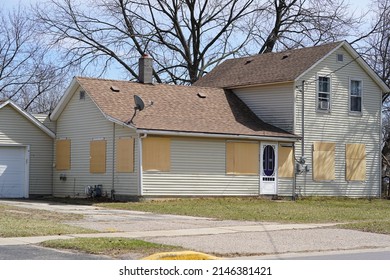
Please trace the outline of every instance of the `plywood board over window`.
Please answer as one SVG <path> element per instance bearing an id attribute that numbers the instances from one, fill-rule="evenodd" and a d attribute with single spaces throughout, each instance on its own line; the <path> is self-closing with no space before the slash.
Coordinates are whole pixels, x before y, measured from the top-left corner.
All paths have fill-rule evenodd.
<path id="1" fill-rule="evenodd" d="M 226 174 L 245 175 L 259 175 L 259 143 L 249 142 L 226 142 Z"/>
<path id="2" fill-rule="evenodd" d="M 171 167 L 170 158 L 170 138 L 160 137 L 148 137 L 143 139 L 142 144 L 142 166 L 144 171 L 161 171 L 165 172 L 170 171 L 170 165 Z"/>
<path id="3" fill-rule="evenodd" d="M 134 172 L 134 139 L 132 138 L 121 138 L 117 140 L 116 153 L 116 171 L 124 173 L 125 172 Z"/>
<path id="4" fill-rule="evenodd" d="M 283 178 L 293 178 L 294 176 L 294 164 L 293 151 L 293 147 L 288 147 L 281 145 L 279 145 L 278 150 L 278 177 Z"/>
<path id="5" fill-rule="evenodd" d="M 90 142 L 90 173 L 105 173 L 106 171 L 106 140 L 94 140 Z"/>
<path id="6" fill-rule="evenodd" d="M 346 144 L 346 181 L 362 181 L 366 180 L 366 149 L 365 144 Z"/>
<path id="7" fill-rule="evenodd" d="M 71 166 L 71 140 L 69 139 L 65 139 L 63 140 L 56 140 L 56 170 L 69 170 Z"/>
<path id="8" fill-rule="evenodd" d="M 313 179 L 317 181 L 329 181 L 335 179 L 335 143 L 325 142 L 314 142 L 313 147 Z"/>

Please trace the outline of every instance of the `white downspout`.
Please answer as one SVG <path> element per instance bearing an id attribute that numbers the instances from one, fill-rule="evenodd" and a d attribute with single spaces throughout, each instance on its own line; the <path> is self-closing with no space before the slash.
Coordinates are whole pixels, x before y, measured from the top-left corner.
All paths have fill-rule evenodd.
<path id="1" fill-rule="evenodd" d="M 147 134 L 142 134 L 144 135 L 139 134 L 138 141 L 138 196 L 143 196 L 143 179 L 142 154 L 142 139 L 146 138 L 147 136 Z"/>

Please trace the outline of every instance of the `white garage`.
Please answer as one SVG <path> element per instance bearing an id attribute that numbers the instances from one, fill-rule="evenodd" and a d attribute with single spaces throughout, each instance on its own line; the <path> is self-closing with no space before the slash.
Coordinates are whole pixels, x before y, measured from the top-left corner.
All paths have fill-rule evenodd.
<path id="1" fill-rule="evenodd" d="M 28 148 L 23 146 L 0 146 L 0 197 L 5 198 L 15 198 L 28 197 L 28 169 L 29 171 L 28 162 Z"/>
<path id="2" fill-rule="evenodd" d="M 0 198 L 26 198 L 35 196 L 38 197 L 52 194 L 52 178 L 53 140 L 55 136 L 54 132 L 33 116 L 27 113 L 10 100 L 4 101 L 0 101 Z"/>

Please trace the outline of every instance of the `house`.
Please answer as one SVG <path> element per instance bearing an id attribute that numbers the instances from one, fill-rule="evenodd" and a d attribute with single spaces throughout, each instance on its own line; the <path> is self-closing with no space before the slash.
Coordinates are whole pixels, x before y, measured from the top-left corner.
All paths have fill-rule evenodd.
<path id="1" fill-rule="evenodd" d="M 288 196 L 305 195 L 364 197 L 379 197 L 381 181 L 381 96 L 390 90 L 347 42 L 337 42 L 325 45 L 235 59 L 226 60 L 192 86 L 183 86 L 152 83 L 152 61 L 148 56 L 140 59 L 140 82 L 135 82 L 75 77 L 50 117 L 56 133 L 53 149 L 50 145 L 54 134 L 37 119 L 21 110 L 10 101 L 0 104 L 0 153 L 14 149 L 14 154 L 20 154 L 18 166 L 29 164 L 29 172 L 21 171 L 25 176 L 19 196 L 51 192 L 55 196 L 84 197 L 93 189 L 115 198 L 202 196 L 247 196 L 270 195 Z M 0 166 L 9 165 L 11 154 L 5 164 L 0 162 Z M 49 166 L 53 166 L 52 171 L 45 171 Z"/>
<path id="2" fill-rule="evenodd" d="M 0 198 L 31 197 L 29 196 L 48 195 L 52 195 L 52 167 L 54 132 L 43 124 L 33 116 L 25 112 L 12 101 L 0 101 Z M 40 116 L 41 120 L 46 122 L 48 117 Z"/>
<path id="3" fill-rule="evenodd" d="M 242 195 L 255 196 L 268 191 L 272 184 L 260 185 L 259 147 L 269 147 L 266 162 L 269 181 L 279 181 L 279 188 L 291 189 L 293 181 L 293 162 L 292 143 L 298 140 L 297 136 L 262 121 L 233 93 L 223 89 L 121 81 L 76 77 L 51 115 L 57 126 L 56 142 L 54 147 L 55 159 L 53 195 L 58 196 L 84 197 L 87 186 L 101 185 L 103 193 L 116 198 L 167 196 L 197 196 Z M 134 95 L 139 96 L 147 106 L 141 111 L 135 110 Z M 141 58 L 141 69 L 146 68 L 142 65 L 150 62 L 148 58 Z"/>
<path id="4" fill-rule="evenodd" d="M 197 82 L 194 86 L 211 86 L 233 91 L 261 120 L 302 137 L 301 141 L 295 144 L 296 172 L 296 193 L 303 195 L 370 197 L 379 197 L 381 188 L 381 110 L 382 94 L 390 90 L 351 46 L 346 42 L 336 42 L 331 44 L 276 53 L 270 53 L 249 57 L 226 60 Z M 287 195 L 283 189 L 278 189 L 278 195 Z"/>

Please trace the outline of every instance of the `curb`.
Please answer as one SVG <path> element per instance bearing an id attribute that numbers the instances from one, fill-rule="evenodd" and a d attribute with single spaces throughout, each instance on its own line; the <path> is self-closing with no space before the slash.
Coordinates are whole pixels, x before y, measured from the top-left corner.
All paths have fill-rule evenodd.
<path id="1" fill-rule="evenodd" d="M 179 252 L 169 252 L 157 253 L 144 258 L 141 259 L 143 260 L 216 260 L 220 259 L 214 256 L 203 253 L 192 251 L 181 251 Z"/>

